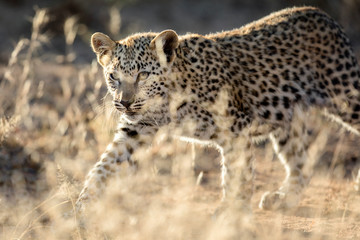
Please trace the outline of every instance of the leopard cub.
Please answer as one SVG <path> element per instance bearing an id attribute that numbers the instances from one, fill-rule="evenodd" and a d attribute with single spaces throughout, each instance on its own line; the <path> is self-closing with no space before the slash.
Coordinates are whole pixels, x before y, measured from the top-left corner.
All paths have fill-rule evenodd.
<path id="1" fill-rule="evenodd" d="M 327 115 L 358 136 L 360 129 L 360 97 L 359 66 L 350 45 L 349 40 L 339 25 L 325 13 L 313 7 L 301 7 L 282 10 L 238 29 L 209 35 L 189 34 L 178 36 L 174 30 L 166 30 L 160 33 L 142 33 L 133 35 L 116 42 L 103 33 L 94 33 L 91 39 L 92 47 L 103 69 L 109 93 L 113 96 L 114 107 L 121 113 L 114 139 L 90 172 L 77 202 L 78 209 L 82 207 L 84 200 L 99 197 L 103 190 L 108 179 L 117 174 L 122 163 L 127 162 L 131 165 L 135 164 L 134 153 L 139 147 L 150 146 L 155 135 L 159 129 L 166 126 L 172 129 L 185 129 L 185 125 L 191 121 L 193 127 L 181 132 L 184 139 L 215 146 L 222 155 L 222 181 L 225 196 L 232 204 L 237 198 L 242 205 L 247 206 L 252 195 L 252 179 L 253 174 L 251 148 L 254 140 L 269 138 L 278 157 L 286 170 L 286 177 L 281 187 L 276 191 L 264 193 L 259 206 L 264 209 L 288 208 L 297 205 L 302 190 L 306 184 L 302 171 L 306 159 L 309 142 L 307 135 L 306 122 L 308 111 L 315 108 L 319 114 Z"/>

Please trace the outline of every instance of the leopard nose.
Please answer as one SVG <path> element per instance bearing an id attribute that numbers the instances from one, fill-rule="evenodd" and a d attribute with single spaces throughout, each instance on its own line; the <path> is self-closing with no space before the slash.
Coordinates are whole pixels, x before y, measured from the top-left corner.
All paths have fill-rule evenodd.
<path id="1" fill-rule="evenodd" d="M 131 104 L 131 102 L 130 101 L 126 101 L 123 100 L 119 102 L 126 108 L 129 108 Z"/>

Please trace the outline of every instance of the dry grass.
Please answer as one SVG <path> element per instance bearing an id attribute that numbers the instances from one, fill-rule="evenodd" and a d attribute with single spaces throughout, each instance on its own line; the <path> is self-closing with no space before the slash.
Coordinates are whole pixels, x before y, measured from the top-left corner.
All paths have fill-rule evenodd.
<path id="1" fill-rule="evenodd" d="M 193 157 L 190 145 L 176 142 L 153 151 L 167 150 L 162 163 L 170 165 L 171 173 L 163 175 L 155 174 L 156 170 L 152 161 L 143 162 L 137 175 L 129 173 L 124 165 L 124 172 L 118 181 L 114 181 L 101 202 L 94 203 L 88 214 L 79 219 L 71 213 L 75 199 L 80 190 L 86 174 L 111 138 L 114 125 L 112 110 L 102 100 L 107 93 L 96 61 L 86 65 L 70 64 L 74 57 L 71 49 L 77 31 L 76 18 L 70 19 L 65 24 L 67 51 L 62 64 L 53 61 L 40 49 L 51 40 L 42 31 L 42 26 L 47 20 L 46 11 L 39 9 L 33 20 L 33 32 L 30 39 L 21 39 L 15 47 L 7 66 L 1 66 L 0 103 L 0 162 L 1 166 L 0 185 L 0 239 L 209 239 L 358 239 L 360 235 L 360 197 L 354 193 L 351 181 L 344 179 L 344 164 L 338 163 L 344 151 L 356 153 L 357 139 L 346 135 L 339 146 L 337 141 L 329 142 L 331 152 L 336 145 L 338 153 L 323 160 L 331 165 L 326 174 L 315 174 L 298 208 L 283 212 L 259 211 L 256 206 L 262 192 L 275 188 L 284 175 L 278 161 L 272 161 L 273 155 L 269 146 L 257 149 L 255 189 L 252 205 L 254 213 L 244 213 L 230 207 L 223 214 L 213 215 L 220 203 L 219 175 L 216 169 L 206 174 L 202 170 L 218 166 L 211 159 L 217 157 L 212 153 L 202 153 L 197 155 L 207 166 L 201 166 L 196 175 L 190 170 Z M 327 138 L 330 127 L 324 126 L 310 154 L 315 157 Z M 119 19 L 117 13 L 113 12 L 113 19 Z M 118 26 L 112 25 L 113 31 L 118 31 Z M 197 152 L 205 151 L 197 148 Z"/>

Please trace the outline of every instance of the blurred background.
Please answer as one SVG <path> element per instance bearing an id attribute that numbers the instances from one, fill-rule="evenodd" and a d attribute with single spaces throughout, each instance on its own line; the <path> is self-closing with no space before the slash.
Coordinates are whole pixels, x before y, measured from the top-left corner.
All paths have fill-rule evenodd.
<path id="1" fill-rule="evenodd" d="M 45 46 L 46 53 L 63 54 L 67 51 L 64 30 L 64 24 L 71 16 L 73 20 L 66 25 L 76 25 L 76 33 L 73 49 L 76 56 L 73 60 L 80 62 L 87 62 L 94 57 L 89 49 L 89 36 L 96 31 L 103 31 L 115 39 L 119 39 L 132 33 L 146 31 L 159 31 L 170 28 L 181 34 L 192 32 L 204 34 L 212 32 L 237 28 L 249 22 L 260 18 L 274 11 L 287 7 L 309 5 L 319 7 L 328 13 L 342 25 L 349 36 L 356 51 L 360 48 L 360 0 L 309 0 L 305 1 L 295 0 L 220 0 L 110 0 L 4 0 L 0 0 L 0 34 L 2 41 L 0 48 L 0 63 L 6 64 L 9 56 L 16 42 L 22 37 L 29 37 L 31 33 L 31 20 L 37 8 L 47 8 L 49 20 L 44 29 L 50 38 L 50 42 Z"/>

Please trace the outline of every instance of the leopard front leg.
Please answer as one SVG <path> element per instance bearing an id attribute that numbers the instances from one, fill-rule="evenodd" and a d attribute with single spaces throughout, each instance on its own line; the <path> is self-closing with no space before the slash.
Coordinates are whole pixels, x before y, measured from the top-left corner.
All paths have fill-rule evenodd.
<path id="1" fill-rule="evenodd" d="M 130 149 L 128 149 L 129 145 L 127 146 L 123 142 L 119 142 L 115 140 L 107 146 L 107 147 L 105 152 L 101 155 L 100 159 L 94 166 L 87 175 L 85 183 L 76 203 L 76 210 L 81 211 L 84 207 L 84 203 L 88 201 L 93 201 L 97 199 L 102 193 L 105 188 L 106 183 L 108 179 L 115 175 L 120 170 L 120 166 L 123 162 L 130 161 Z"/>
<path id="2" fill-rule="evenodd" d="M 121 169 L 120 165 L 125 162 L 127 162 L 136 169 L 136 165 L 132 158 L 132 153 L 141 146 L 146 144 L 150 145 L 153 135 L 156 131 L 156 129 L 147 129 L 147 131 L 143 128 L 139 128 L 138 126 L 130 125 L 122 125 L 118 130 L 118 131 L 115 135 L 113 142 L 108 145 L 105 152 L 101 155 L 100 159 L 90 171 L 87 176 L 85 183 L 76 203 L 76 211 L 81 212 L 85 208 L 86 202 L 98 199 L 104 191 L 107 181 L 118 174 Z"/>
<path id="3" fill-rule="evenodd" d="M 273 209 L 288 209 L 297 205 L 300 200 L 302 191 L 308 181 L 304 176 L 302 171 L 307 158 L 307 149 L 309 144 L 309 140 L 307 130 L 304 124 L 297 122 L 300 124 L 293 124 L 289 132 L 281 130 L 277 133 L 271 133 L 269 137 L 272 143 L 275 153 L 284 167 L 286 172 L 286 176 L 281 187 L 276 191 L 264 193 L 259 204 L 259 208 L 268 210 Z"/>
<path id="4" fill-rule="evenodd" d="M 250 139 L 241 138 L 233 141 L 222 148 L 221 152 L 223 156 L 222 169 L 223 202 L 227 205 L 244 211 L 251 212 L 251 200 L 253 193 L 253 179 L 254 175 L 253 166 L 254 156 L 252 147 L 253 145 Z"/>

